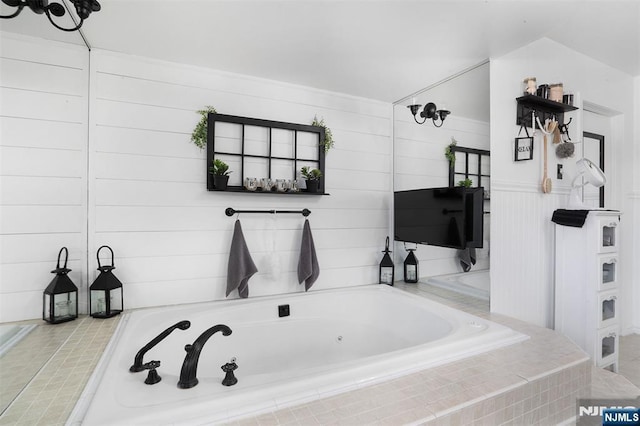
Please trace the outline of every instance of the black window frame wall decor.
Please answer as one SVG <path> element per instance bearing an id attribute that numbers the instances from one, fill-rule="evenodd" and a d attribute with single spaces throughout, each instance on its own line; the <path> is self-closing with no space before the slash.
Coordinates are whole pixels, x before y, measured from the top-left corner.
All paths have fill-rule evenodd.
<path id="1" fill-rule="evenodd" d="M 483 214 L 490 214 L 489 203 L 490 205 L 490 172 L 483 173 L 482 162 L 482 157 L 487 157 L 489 167 L 490 151 L 481 149 L 458 146 L 454 145 L 451 150 L 455 157 L 455 162 L 449 161 L 449 187 L 456 187 L 456 176 L 466 179 L 473 177 L 477 178 L 476 183 L 476 187 L 482 187 L 484 204 L 483 209 Z M 476 157 L 477 163 L 477 172 L 473 173 L 469 172 L 470 157 Z M 463 172 L 455 172 L 455 163 L 459 161 L 464 162 Z M 486 178 L 489 183 L 486 187 L 482 185 L 482 178 Z M 460 153 L 464 155 L 456 155 Z"/>
<path id="2" fill-rule="evenodd" d="M 207 131 L 207 155 L 206 160 L 207 190 L 214 191 L 213 181 L 209 172 L 212 161 L 220 156 L 231 157 L 240 157 L 240 170 L 230 169 L 232 172 L 240 174 L 240 185 L 228 185 L 227 192 L 241 192 L 261 194 L 298 195 L 326 195 L 325 190 L 325 151 L 321 143 L 325 136 L 325 131 L 322 127 L 230 115 L 214 113 L 209 113 Z M 262 159 L 266 159 L 268 163 L 268 176 L 254 176 L 258 178 L 272 178 L 272 164 L 274 160 L 292 161 L 293 165 L 290 178 L 294 180 L 298 178 L 300 164 L 304 165 L 313 164 L 321 171 L 322 175 L 319 181 L 319 189 L 317 193 L 313 193 L 301 191 L 297 192 L 247 191 L 243 185 L 246 176 L 245 171 L 246 159 Z M 241 131 L 239 152 L 227 152 L 217 150 L 215 145 L 216 123 L 227 123 L 241 125 Z M 245 152 L 245 130 L 246 126 L 262 127 L 268 129 L 268 145 L 267 149 L 268 155 L 249 154 Z M 293 132 L 293 156 L 272 156 L 272 143 L 273 129 L 279 129 Z M 318 140 L 317 148 L 318 152 L 317 159 L 298 157 L 298 136 L 300 132 L 317 134 Z"/>
<path id="3" fill-rule="evenodd" d="M 473 177 L 477 178 L 476 183 L 476 187 L 480 187 L 482 178 L 490 179 L 490 173 L 483 173 L 482 164 L 482 156 L 490 157 L 490 151 L 480 149 L 463 147 L 453 145 L 455 146 L 451 146 L 451 151 L 455 156 L 456 160 L 453 163 L 449 160 L 449 187 L 453 187 L 456 186 L 456 176 L 466 179 Z M 473 173 L 469 172 L 470 156 L 477 156 L 477 172 Z M 456 172 L 455 167 L 455 163 L 459 161 L 464 161 L 464 171 Z M 456 153 L 460 153 L 464 155 L 456 155 Z M 489 198 L 485 194 L 485 199 Z M 488 189 L 486 186 L 485 191 Z"/>

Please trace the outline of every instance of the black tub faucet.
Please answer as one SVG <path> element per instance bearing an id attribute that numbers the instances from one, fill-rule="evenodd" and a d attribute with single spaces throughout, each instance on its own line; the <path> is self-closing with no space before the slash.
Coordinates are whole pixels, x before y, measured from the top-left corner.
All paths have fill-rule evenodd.
<path id="1" fill-rule="evenodd" d="M 196 376 L 199 357 L 202 350 L 205 344 L 211 336 L 219 331 L 225 336 L 231 335 L 232 331 L 228 326 L 220 324 L 212 327 L 203 332 L 195 341 L 193 344 L 189 344 L 185 346 L 186 355 L 181 369 L 180 378 L 177 386 L 183 389 L 192 388 L 198 384 L 198 380 Z"/>
<path id="2" fill-rule="evenodd" d="M 183 320 L 173 325 L 165 330 L 161 333 L 139 350 L 134 359 L 134 364 L 131 366 L 129 371 L 134 372 L 139 372 L 144 370 L 143 359 L 144 354 L 156 345 L 170 334 L 173 330 L 178 329 L 185 330 L 189 328 L 191 324 L 189 320 Z"/>

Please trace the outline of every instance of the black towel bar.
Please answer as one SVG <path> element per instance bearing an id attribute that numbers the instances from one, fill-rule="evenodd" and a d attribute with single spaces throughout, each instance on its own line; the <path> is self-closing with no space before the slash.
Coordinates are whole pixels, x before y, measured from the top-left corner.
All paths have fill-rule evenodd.
<path id="1" fill-rule="evenodd" d="M 255 213 L 278 214 L 282 214 L 286 213 L 301 214 L 306 217 L 310 215 L 311 211 L 306 208 L 302 210 L 236 210 L 230 207 L 225 209 L 225 214 L 230 217 L 237 213 Z"/>

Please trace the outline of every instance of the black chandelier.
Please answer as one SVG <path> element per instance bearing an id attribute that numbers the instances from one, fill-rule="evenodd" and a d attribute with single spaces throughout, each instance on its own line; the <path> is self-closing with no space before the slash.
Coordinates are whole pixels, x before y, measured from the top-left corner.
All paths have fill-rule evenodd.
<path id="1" fill-rule="evenodd" d="M 13 18 L 19 15 L 26 5 L 36 14 L 45 14 L 53 26 L 61 30 L 70 32 L 78 30 L 82 25 L 85 19 L 89 17 L 92 12 L 100 11 L 101 7 L 97 0 L 69 0 L 75 7 L 76 12 L 81 21 L 73 28 L 64 28 L 55 23 L 51 15 L 57 17 L 61 17 L 65 15 L 65 6 L 59 3 L 53 2 L 51 3 L 47 0 L 2 0 L 3 3 L 11 7 L 16 7 L 17 9 L 12 15 L 0 15 L 0 18 L 8 19 Z"/>
<path id="2" fill-rule="evenodd" d="M 420 116 L 424 119 L 420 122 L 416 117 L 416 115 L 422 106 L 421 104 L 417 104 L 409 105 L 408 107 L 414 117 L 414 120 L 419 124 L 424 124 L 427 119 L 432 119 L 433 125 L 436 127 L 441 127 L 445 119 L 451 112 L 447 110 L 442 109 L 438 110 L 436 105 L 432 102 L 428 102 L 424 107 L 424 109 L 420 112 Z M 440 124 L 436 124 L 439 120 Z"/>

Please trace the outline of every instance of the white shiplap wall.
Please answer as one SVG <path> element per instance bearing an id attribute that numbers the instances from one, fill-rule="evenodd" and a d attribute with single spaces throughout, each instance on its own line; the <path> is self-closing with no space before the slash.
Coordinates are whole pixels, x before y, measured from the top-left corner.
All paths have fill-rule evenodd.
<path id="1" fill-rule="evenodd" d="M 85 47 L 1 33 L 0 66 L 0 239 L 0 322 L 37 318 L 42 314 L 42 292 L 54 276 L 49 272 L 55 268 L 58 251 L 65 245 L 69 251 L 69 267 L 73 270 L 69 275 L 81 290 L 79 303 L 82 310 L 86 306 L 83 286 L 86 261 L 86 207 L 88 71 L 89 55 Z"/>
<path id="2" fill-rule="evenodd" d="M 313 213 L 309 216 L 321 268 L 320 277 L 313 289 L 376 283 L 380 251 L 388 231 L 391 185 L 391 104 L 282 83 L 102 51 L 92 50 L 89 174 L 89 242 L 90 270 L 95 266 L 95 250 L 105 243 L 115 250 L 116 275 L 124 284 L 126 308 L 221 299 L 225 298 L 227 260 L 234 220 L 224 215 L 225 207 L 259 209 L 308 207 Z M 336 145 L 326 156 L 326 186 L 330 196 L 257 195 L 206 191 L 206 154 L 190 143 L 190 133 L 200 117 L 194 112 L 206 105 L 213 105 L 221 113 L 296 123 L 310 124 L 314 116 L 323 117 L 333 132 Z M 245 215 L 240 217 L 249 249 L 260 271 L 249 281 L 250 296 L 302 291 L 295 278 L 303 217 L 295 215 Z"/>
<path id="3" fill-rule="evenodd" d="M 489 123 L 450 115 L 442 127 L 436 128 L 429 122 L 422 125 L 416 124 L 406 107 L 402 105 L 394 105 L 394 190 L 402 190 L 448 186 L 449 163 L 444 155 L 445 148 L 450 144 L 452 136 L 457 140 L 459 146 L 489 150 Z M 456 256 L 458 250 L 425 245 L 419 245 L 415 253 L 420 263 L 419 270 L 421 276 L 426 277 L 454 273 L 462 271 Z M 487 269 L 489 265 L 489 220 L 488 215 L 485 220 L 484 238 L 486 242 L 485 247 L 477 252 L 478 260 L 473 270 Z M 394 247 L 397 279 L 402 279 L 402 267 L 406 253 L 403 243 L 395 242 Z M 490 207 L 487 202 L 485 209 Z"/>

